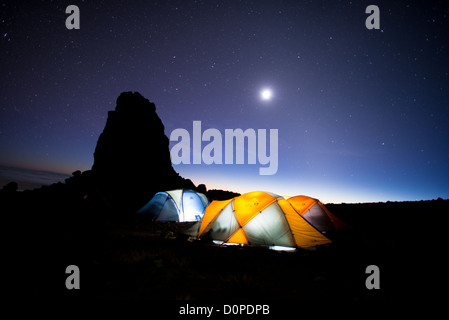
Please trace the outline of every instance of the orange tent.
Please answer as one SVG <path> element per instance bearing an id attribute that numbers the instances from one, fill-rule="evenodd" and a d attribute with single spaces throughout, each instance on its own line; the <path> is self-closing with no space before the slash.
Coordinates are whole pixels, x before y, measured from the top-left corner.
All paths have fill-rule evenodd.
<path id="1" fill-rule="evenodd" d="M 251 245 L 293 247 L 308 247 L 331 243 L 331 241 L 325 234 L 332 231 L 338 230 L 343 227 L 344 223 L 328 211 L 320 201 L 306 196 L 299 196 L 287 198 L 271 193 L 259 191 L 255 191 L 224 201 L 214 201 L 207 207 L 200 226 L 198 236 L 200 238 L 208 237 L 221 243 L 233 243 Z"/>

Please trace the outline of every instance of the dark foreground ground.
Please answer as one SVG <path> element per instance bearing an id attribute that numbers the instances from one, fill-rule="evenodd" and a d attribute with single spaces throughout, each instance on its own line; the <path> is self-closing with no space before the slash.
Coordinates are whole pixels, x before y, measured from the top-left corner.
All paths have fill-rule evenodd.
<path id="1" fill-rule="evenodd" d="M 442 218 L 449 212 L 449 200 L 433 200 L 433 201 L 327 205 L 329 210 L 352 226 L 352 230 L 340 235 L 333 244 L 309 250 L 299 249 L 295 252 L 278 252 L 262 248 L 242 247 L 220 247 L 204 241 L 192 241 L 182 233 L 190 224 L 164 223 L 144 223 L 132 219 L 125 222 L 96 220 L 87 225 L 85 220 L 72 220 L 62 219 L 57 232 L 52 231 L 54 221 L 48 227 L 38 218 L 31 227 L 24 228 L 25 220 L 17 225 L 3 225 L 7 235 L 4 264 L 7 268 L 3 274 L 9 285 L 9 297 L 14 301 L 106 302 L 138 301 L 157 308 L 160 304 L 155 300 L 211 300 L 236 301 L 244 299 L 262 303 L 270 300 L 325 303 L 336 302 L 345 305 L 361 303 L 377 306 L 387 303 L 404 302 L 408 304 L 430 305 L 438 303 L 434 295 L 445 288 L 442 283 L 446 273 L 445 225 Z M 366 267 L 374 264 L 380 268 L 380 290 L 369 290 L 365 287 Z M 80 290 L 67 290 L 65 268 L 72 263 L 80 268 Z"/>

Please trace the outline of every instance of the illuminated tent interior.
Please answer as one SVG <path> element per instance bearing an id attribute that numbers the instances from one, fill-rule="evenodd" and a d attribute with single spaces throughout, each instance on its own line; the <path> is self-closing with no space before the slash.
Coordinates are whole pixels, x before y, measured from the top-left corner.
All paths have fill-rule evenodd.
<path id="1" fill-rule="evenodd" d="M 142 217 L 158 221 L 177 221 L 181 222 L 198 221 L 202 219 L 206 208 L 209 203 L 208 199 L 204 194 L 196 192 L 192 190 L 184 189 L 178 189 L 169 191 L 156 193 L 151 200 L 135 213 L 141 217 Z"/>
<path id="2" fill-rule="evenodd" d="M 252 245 L 257 246 L 303 248 L 326 244 L 333 242 L 325 235 L 344 228 L 345 223 L 329 212 L 320 201 L 306 196 L 284 197 L 271 193 L 259 191 L 255 191 L 224 201 L 214 201 L 207 207 L 198 232 L 198 238 L 211 238 L 215 243 Z"/>

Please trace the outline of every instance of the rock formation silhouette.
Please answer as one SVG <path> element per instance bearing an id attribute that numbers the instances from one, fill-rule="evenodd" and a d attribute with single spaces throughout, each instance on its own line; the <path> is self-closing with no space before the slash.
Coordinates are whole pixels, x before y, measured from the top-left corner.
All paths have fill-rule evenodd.
<path id="1" fill-rule="evenodd" d="M 106 125 L 98 140 L 94 155 L 94 162 L 92 169 L 98 191 L 107 205 L 122 212 L 133 212 L 145 204 L 157 192 L 180 188 L 196 189 L 195 185 L 189 180 L 181 177 L 172 167 L 169 149 L 169 140 L 164 132 L 164 126 L 156 111 L 156 106 L 137 92 L 122 92 L 117 100 L 115 111 L 109 111 Z"/>

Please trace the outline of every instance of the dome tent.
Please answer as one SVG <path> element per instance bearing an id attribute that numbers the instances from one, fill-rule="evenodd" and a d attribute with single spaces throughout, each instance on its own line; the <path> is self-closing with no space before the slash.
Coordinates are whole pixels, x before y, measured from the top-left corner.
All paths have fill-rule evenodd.
<path id="1" fill-rule="evenodd" d="M 184 222 L 201 220 L 204 214 L 205 209 L 209 203 L 207 197 L 203 194 L 187 189 L 177 189 L 169 191 L 156 193 L 151 200 L 135 213 L 138 214 L 136 215 L 158 221 L 175 221 Z"/>
<path id="2" fill-rule="evenodd" d="M 300 196 L 285 198 L 275 194 L 259 191 L 255 191 L 224 201 L 214 201 L 207 207 L 199 229 L 198 238 L 208 237 L 221 243 L 233 243 L 249 245 L 277 247 L 298 247 L 302 248 L 331 243 L 332 242 L 325 234 L 339 229 L 345 224 L 328 211 L 320 201 L 306 196 Z"/>

